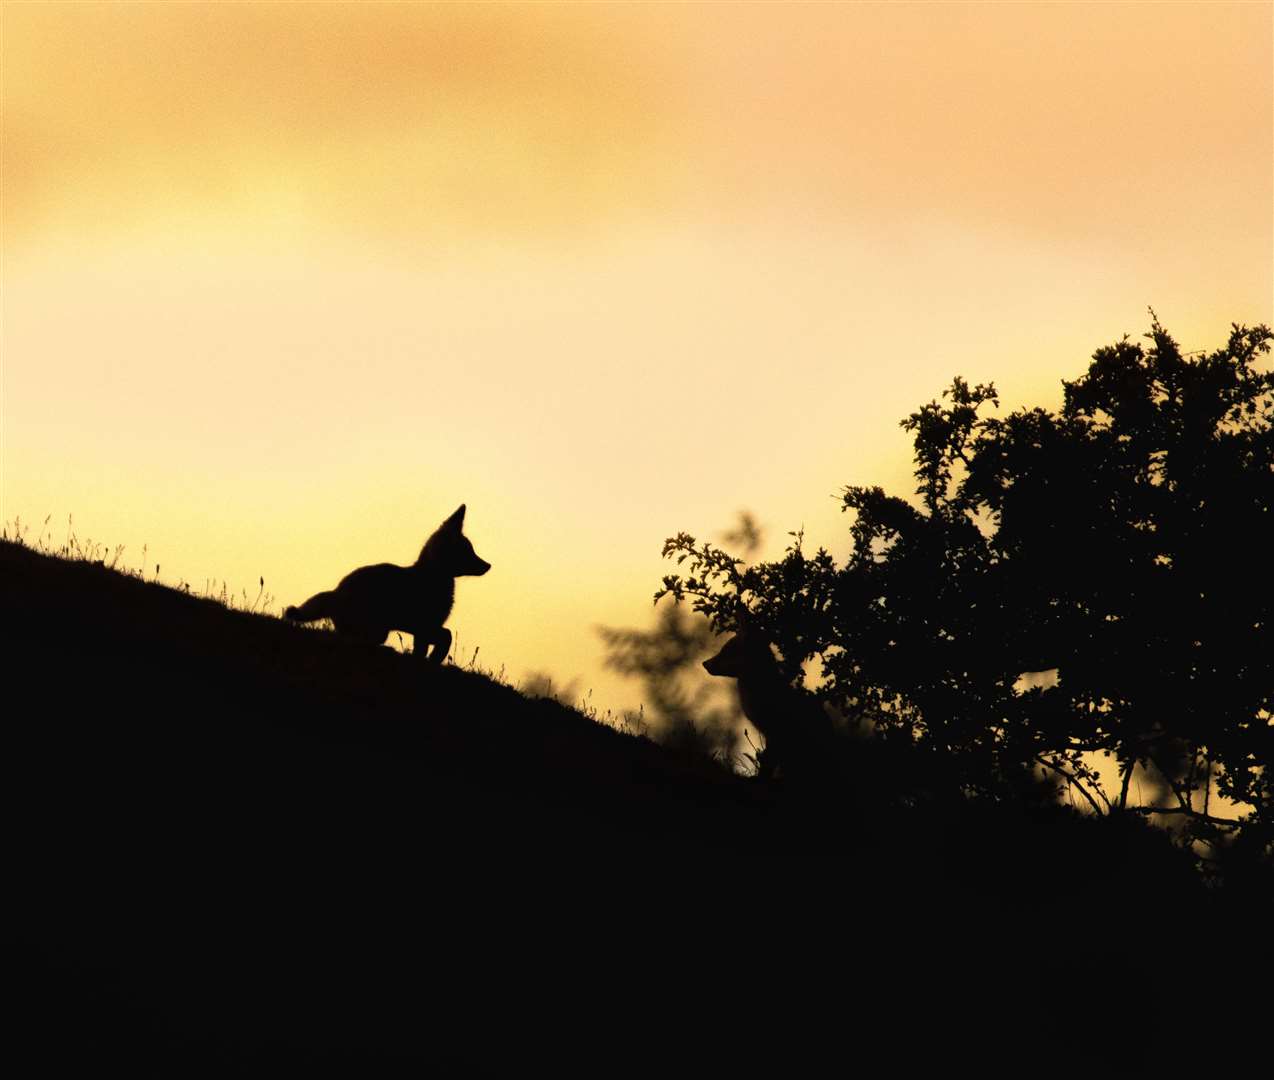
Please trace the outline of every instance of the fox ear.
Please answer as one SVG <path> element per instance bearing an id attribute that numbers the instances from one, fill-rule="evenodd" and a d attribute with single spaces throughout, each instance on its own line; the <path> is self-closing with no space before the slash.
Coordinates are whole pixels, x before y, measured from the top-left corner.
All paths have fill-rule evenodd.
<path id="1" fill-rule="evenodd" d="M 456 531 L 460 531 L 463 525 L 466 507 L 463 503 L 454 514 L 444 522 L 442 528 Z"/>

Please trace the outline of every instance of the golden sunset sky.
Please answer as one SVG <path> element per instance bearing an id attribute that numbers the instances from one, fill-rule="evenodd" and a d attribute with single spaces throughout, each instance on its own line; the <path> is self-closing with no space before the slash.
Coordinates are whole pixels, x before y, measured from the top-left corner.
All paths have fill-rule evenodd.
<path id="1" fill-rule="evenodd" d="M 1231 322 L 1274 322 L 1274 14 L 1272 4 L 515 5 L 4 2 L 2 12 L 2 518 L 39 522 L 126 549 L 123 562 L 202 586 L 209 577 L 295 604 L 364 562 L 410 562 L 428 533 L 464 501 L 468 533 L 493 572 L 461 582 L 451 624 L 461 650 L 518 678 L 531 669 L 579 680 L 603 708 L 634 705 L 639 689 L 603 671 L 595 624 L 644 625 L 662 572 L 661 541 L 679 530 L 715 537 L 746 506 L 767 526 L 771 556 L 795 529 L 843 556 L 848 528 L 835 495 L 850 482 L 911 492 L 909 444 L 897 421 L 960 375 L 999 386 L 1007 405 L 1053 404 L 1096 347 L 1148 329 L 1150 305 L 1186 349 L 1220 345 Z"/>

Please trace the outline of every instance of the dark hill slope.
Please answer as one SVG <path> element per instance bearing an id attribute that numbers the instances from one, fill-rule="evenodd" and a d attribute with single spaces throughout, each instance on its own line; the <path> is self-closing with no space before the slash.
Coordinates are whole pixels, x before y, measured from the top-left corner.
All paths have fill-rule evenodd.
<path id="1" fill-rule="evenodd" d="M 57 755 L 61 769 L 83 764 L 78 802 L 92 791 L 112 806 L 136 793 L 176 785 L 175 798 L 197 778 L 208 776 L 218 814 L 236 812 L 249 779 L 263 781 L 282 799 L 298 785 L 318 801 L 307 809 L 314 814 L 351 799 L 344 811 L 361 816 L 354 795 L 403 799 L 421 812 L 409 824 L 382 822 L 380 827 L 420 829 L 437 802 L 446 833 L 464 836 L 480 823 L 504 833 L 529 832 L 540 847 L 563 849 L 578 840 L 632 842 L 636 835 L 696 848 L 708 839 L 731 843 L 723 818 L 744 814 L 743 829 L 760 802 L 749 785 L 707 763 L 675 757 L 649 741 L 611 729 L 549 699 L 528 699 L 509 687 L 450 665 L 435 669 L 383 647 L 366 647 L 260 615 L 249 614 L 89 563 L 63 561 L 11 544 L 0 544 L 0 571 L 8 630 L 6 652 L 30 705 L 20 733 Z M 307 775 L 321 760 L 351 774 L 345 778 Z M 358 772 L 384 773 L 374 781 Z"/>
<path id="2" fill-rule="evenodd" d="M 1198 900 L 1163 847 L 1140 828 L 1115 835 L 1063 815 L 1027 822 L 969 813 L 913 819 L 750 782 L 455 667 L 429 668 L 385 648 L 366 648 L 81 562 L 61 561 L 13 544 L 0 544 L 13 864 L 24 913 L 14 936 L 27 973 L 28 1026 L 50 1060 L 121 1058 L 184 1076 L 194 1060 L 401 1057 L 480 1059 L 498 1046 L 465 1042 L 473 1023 L 522 1019 L 521 1039 L 553 1039 L 544 1017 L 568 1009 L 577 1028 L 626 1014 L 653 991 L 705 1007 L 709 990 L 778 962 L 857 971 L 924 927 L 926 947 L 986 940 L 970 928 L 1078 916 L 1112 893 L 1141 908 L 1169 894 L 1177 916 Z"/>
<path id="3" fill-rule="evenodd" d="M 363 647 L 82 562 L 64 561 L 6 542 L 0 548 L 14 874 L 26 916 L 15 924 L 32 1026 L 46 1055 L 127 1059 L 187 1071 L 192 1057 L 236 1063 L 244 1057 L 351 1054 L 444 1056 L 456 1048 L 454 1026 L 515 1003 L 523 1010 L 540 1002 L 546 970 L 572 970 L 577 1011 L 582 986 L 617 974 L 636 992 L 648 948 L 678 925 L 686 938 L 716 934 L 723 952 L 739 948 L 720 920 L 735 924 L 760 901 L 744 892 L 756 860 L 822 850 L 826 835 L 802 835 L 771 796 L 707 763 L 676 757 L 647 740 L 616 732 L 550 700 L 529 700 L 510 688 L 454 667 L 431 669 L 388 649 Z M 813 859 L 824 896 L 848 861 Z"/>

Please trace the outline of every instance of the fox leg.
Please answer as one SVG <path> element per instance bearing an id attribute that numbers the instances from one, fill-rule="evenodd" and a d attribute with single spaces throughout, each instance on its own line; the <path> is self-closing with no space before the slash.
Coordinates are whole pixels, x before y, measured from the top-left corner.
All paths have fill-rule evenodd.
<path id="1" fill-rule="evenodd" d="M 426 632 L 419 632 L 414 635 L 413 646 L 413 654 L 431 663 L 440 665 L 445 659 L 452 643 L 452 634 L 446 627 L 439 627 Z M 431 643 L 433 647 L 426 657 L 426 649 Z"/>

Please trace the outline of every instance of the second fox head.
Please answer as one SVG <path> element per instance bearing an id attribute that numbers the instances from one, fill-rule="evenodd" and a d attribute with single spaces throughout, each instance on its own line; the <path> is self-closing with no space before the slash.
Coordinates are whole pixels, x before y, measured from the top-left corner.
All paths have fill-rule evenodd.
<path id="1" fill-rule="evenodd" d="M 739 678 L 749 674 L 769 673 L 775 666 L 775 659 L 768 643 L 760 636 L 746 629 L 742 629 L 726 641 L 719 652 L 703 662 L 703 668 L 713 675 Z"/>
<path id="2" fill-rule="evenodd" d="M 472 544 L 462 531 L 466 506 L 461 505 L 456 512 L 443 523 L 426 542 L 420 554 L 418 565 L 427 565 L 454 576 L 481 576 L 491 569 L 491 564 L 477 556 Z"/>

